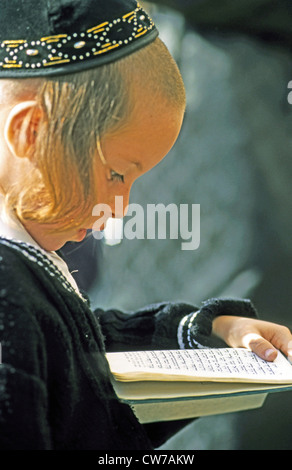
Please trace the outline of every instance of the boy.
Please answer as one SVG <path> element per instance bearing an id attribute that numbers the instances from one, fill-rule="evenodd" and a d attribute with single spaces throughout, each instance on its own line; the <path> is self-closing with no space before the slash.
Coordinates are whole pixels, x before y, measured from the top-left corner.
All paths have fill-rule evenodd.
<path id="1" fill-rule="evenodd" d="M 66 265 L 56 253 L 68 240 L 81 241 L 96 220 L 91 209 L 98 203 L 114 207 L 115 195 L 123 196 L 124 205 L 119 212 L 105 216 L 123 217 L 133 182 L 159 163 L 174 144 L 181 128 L 185 109 L 184 87 L 178 68 L 157 36 L 157 30 L 145 11 L 134 0 L 38 1 L 19 2 L 11 0 L 3 2 L 0 29 L 0 79 L 1 101 L 0 124 L 1 154 L 0 179 L 2 195 L 0 254 L 0 327 L 3 363 L 0 368 L 0 448 L 5 449 L 117 449 L 149 449 L 158 444 L 146 428 L 138 423 L 130 408 L 119 402 L 111 386 L 105 350 L 170 348 L 208 346 L 211 330 L 230 345 L 250 347 L 262 357 L 272 361 L 280 348 L 288 355 L 292 336 L 287 328 L 257 320 L 255 310 L 249 301 L 213 300 L 206 302 L 200 310 L 191 305 L 164 303 L 150 306 L 131 315 L 114 310 L 106 312 L 99 309 L 93 312 L 72 278 Z"/>

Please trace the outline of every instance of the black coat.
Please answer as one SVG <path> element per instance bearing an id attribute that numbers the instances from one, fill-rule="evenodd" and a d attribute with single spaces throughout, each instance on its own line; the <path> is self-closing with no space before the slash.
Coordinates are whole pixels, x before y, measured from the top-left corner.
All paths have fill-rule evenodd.
<path id="1" fill-rule="evenodd" d="M 109 369 L 105 356 L 105 350 L 178 348 L 177 331 L 180 320 L 197 309 L 193 306 L 185 304 L 164 303 L 150 306 L 131 315 L 114 310 L 91 312 L 88 300 L 81 298 L 51 261 L 41 252 L 30 245 L 1 238 L 0 243 L 0 340 L 2 351 L 2 363 L 0 367 L 0 450 L 7 450 L 60 450 L 121 450 L 151 449 L 160 444 L 186 422 L 178 422 L 152 426 L 142 426 L 135 417 L 130 407 L 119 402 L 111 386 Z M 249 303 L 232 301 L 223 308 L 219 300 L 205 305 L 200 314 L 205 319 L 221 313 L 228 313 L 229 306 L 237 314 L 253 316 L 254 312 Z M 196 326 L 199 339 L 201 334 L 208 334 L 211 322 Z"/>

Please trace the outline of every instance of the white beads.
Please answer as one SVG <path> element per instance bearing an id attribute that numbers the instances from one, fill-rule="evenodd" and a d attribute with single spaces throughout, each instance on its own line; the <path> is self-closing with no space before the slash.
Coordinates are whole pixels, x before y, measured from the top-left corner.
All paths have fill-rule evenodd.
<path id="1" fill-rule="evenodd" d="M 134 11 L 127 13 L 123 17 L 114 19 L 109 22 L 106 21 L 85 31 L 48 36 L 40 39 L 31 41 L 19 40 L 6 40 L 0 43 L 0 70 L 6 68 L 24 68 L 29 69 L 54 67 L 60 64 L 81 61 L 95 57 L 129 44 L 153 29 L 154 24 L 141 7 L 137 7 Z"/>

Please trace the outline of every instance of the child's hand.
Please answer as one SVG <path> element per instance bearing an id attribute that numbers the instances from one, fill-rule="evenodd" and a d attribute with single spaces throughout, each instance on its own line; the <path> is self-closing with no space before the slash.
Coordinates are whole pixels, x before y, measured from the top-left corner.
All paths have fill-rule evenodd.
<path id="1" fill-rule="evenodd" d="M 277 356 L 277 350 L 281 350 L 292 361 L 292 336 L 290 331 L 287 327 L 268 322 L 248 318 L 229 316 L 218 316 L 213 322 L 213 333 L 225 341 L 230 347 L 242 347 L 249 348 L 260 357 L 269 361 L 273 361 Z"/>

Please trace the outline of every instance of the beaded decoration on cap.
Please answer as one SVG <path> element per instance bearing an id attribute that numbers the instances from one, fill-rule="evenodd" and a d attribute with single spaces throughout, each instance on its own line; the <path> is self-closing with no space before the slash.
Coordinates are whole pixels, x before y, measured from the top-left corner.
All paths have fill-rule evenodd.
<path id="1" fill-rule="evenodd" d="M 47 36 L 28 41 L 24 38 L 5 40 L 0 43 L 0 74 L 5 77 L 5 71 L 9 71 L 8 75 L 17 77 L 17 70 L 23 71 L 22 76 L 33 76 L 52 75 L 69 71 L 69 65 L 71 71 L 80 70 L 80 62 L 86 62 L 82 68 L 89 68 L 108 63 L 131 53 L 131 45 L 133 50 L 138 49 L 137 41 L 141 38 L 152 33 L 152 41 L 159 35 L 152 20 L 138 3 L 137 8 L 118 18 L 93 25 L 85 30 L 67 34 L 66 33 Z M 113 55 L 117 51 L 116 57 Z M 96 61 L 97 56 L 100 60 Z"/>

